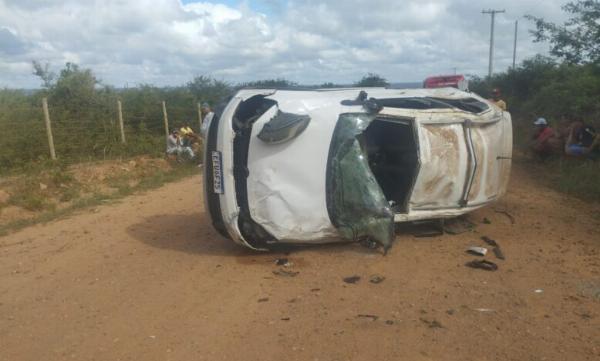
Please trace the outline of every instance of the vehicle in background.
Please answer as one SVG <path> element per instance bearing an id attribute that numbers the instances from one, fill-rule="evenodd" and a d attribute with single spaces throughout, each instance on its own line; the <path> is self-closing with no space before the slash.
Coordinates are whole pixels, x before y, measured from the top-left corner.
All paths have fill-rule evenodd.
<path id="1" fill-rule="evenodd" d="M 378 88 L 352 88 L 303 91 L 256 89 L 240 90 L 223 109 L 217 110 L 209 125 L 205 146 L 205 172 L 204 177 L 205 205 L 215 228 L 224 236 L 253 249 L 268 249 L 277 243 L 316 243 L 370 240 L 389 248 L 394 238 L 394 222 L 454 217 L 476 209 L 496 200 L 506 192 L 510 171 L 512 148 L 511 117 L 479 96 L 452 88 L 403 90 Z"/>
<path id="2" fill-rule="evenodd" d="M 452 87 L 464 91 L 468 91 L 468 80 L 462 75 L 441 75 L 439 76 L 433 76 L 426 78 L 423 84 L 423 88 L 429 88 L 427 89 L 436 88 Z"/>

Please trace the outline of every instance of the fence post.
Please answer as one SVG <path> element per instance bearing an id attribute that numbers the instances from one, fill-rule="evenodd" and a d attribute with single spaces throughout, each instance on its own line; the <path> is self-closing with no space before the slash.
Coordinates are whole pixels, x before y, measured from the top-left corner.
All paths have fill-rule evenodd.
<path id="1" fill-rule="evenodd" d="M 167 116 L 166 102 L 164 101 L 162 101 L 162 106 L 164 122 L 166 139 L 168 140 L 169 134 L 168 115 Z"/>
<path id="2" fill-rule="evenodd" d="M 120 100 L 117 100 L 118 113 L 119 125 L 120 129 L 121 141 L 122 144 L 126 144 L 125 134 L 124 129 L 123 119 L 122 110 L 122 104 Z"/>
<path id="3" fill-rule="evenodd" d="M 56 160 L 57 158 L 56 156 L 52 132 L 47 101 L 47 100 L 46 96 L 42 99 L 44 118 L 49 145 L 50 155 L 52 160 Z"/>
<path id="4" fill-rule="evenodd" d="M 199 123 L 199 135 L 202 130 L 202 125 L 203 121 L 202 114 L 202 109 L 200 101 L 198 104 L 197 102 L 197 107 Z"/>

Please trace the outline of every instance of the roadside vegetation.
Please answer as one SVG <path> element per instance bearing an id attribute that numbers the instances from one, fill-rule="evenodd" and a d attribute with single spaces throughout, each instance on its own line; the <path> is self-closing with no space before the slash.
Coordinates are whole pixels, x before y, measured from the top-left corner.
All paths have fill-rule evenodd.
<path id="1" fill-rule="evenodd" d="M 505 72 L 495 74 L 491 79 L 473 77 L 470 81 L 470 89 L 485 97 L 490 97 L 491 89 L 499 88 L 513 117 L 515 146 L 522 154 L 526 154 L 533 129 L 532 122 L 539 117 L 544 117 L 557 132 L 566 136 L 570 122 L 580 120 L 600 131 L 600 41 L 600 2 L 596 0 L 582 0 L 569 3 L 562 8 L 571 16 L 564 24 L 554 24 L 532 15 L 526 16 L 535 26 L 531 32 L 536 41 L 549 43 L 551 57 L 538 55 Z M 600 201 L 600 161 L 576 159 L 559 156 L 542 161 L 538 159 L 525 160 L 533 171 L 537 172 L 553 186 L 559 190 L 589 201 Z"/>
<path id="2" fill-rule="evenodd" d="M 178 180 L 193 174 L 198 174 L 199 170 L 194 164 L 169 162 L 165 159 L 146 156 L 140 156 L 127 159 L 89 162 L 71 165 L 61 162 L 51 162 L 37 163 L 0 179 L 0 235 L 35 223 L 47 221 L 66 215 L 84 207 L 99 205 L 141 191 L 156 188 L 168 182 Z"/>

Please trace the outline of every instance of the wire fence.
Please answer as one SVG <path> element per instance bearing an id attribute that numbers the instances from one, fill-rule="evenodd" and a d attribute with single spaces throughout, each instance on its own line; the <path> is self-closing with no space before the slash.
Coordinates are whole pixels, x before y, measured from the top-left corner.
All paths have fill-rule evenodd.
<path id="1" fill-rule="evenodd" d="M 199 133 L 202 115 L 198 103 L 190 102 L 186 104 L 174 100 L 172 105 L 167 101 L 152 100 L 141 102 L 136 99 L 130 102 L 114 97 L 108 97 L 85 102 L 69 101 L 53 101 L 49 99 L 37 97 L 28 97 L 9 102 L 0 102 L 0 173 L 36 162 L 51 159 L 57 159 L 70 163 L 98 159 L 105 159 L 146 154 L 158 156 L 165 153 L 165 135 L 172 129 L 187 126 Z M 44 102 L 47 102 L 47 117 L 44 111 Z M 163 105 L 167 112 L 163 114 Z"/>

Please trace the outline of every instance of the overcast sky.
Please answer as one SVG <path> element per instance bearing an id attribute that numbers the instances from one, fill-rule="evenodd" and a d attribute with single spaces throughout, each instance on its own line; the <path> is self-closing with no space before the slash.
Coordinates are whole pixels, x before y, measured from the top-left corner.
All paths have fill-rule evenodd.
<path id="1" fill-rule="evenodd" d="M 453 73 L 455 67 L 458 73 L 483 75 L 487 74 L 490 16 L 481 14 L 483 8 L 507 9 L 496 17 L 495 71 L 505 70 L 512 62 L 514 20 L 519 19 L 517 60 L 547 51 L 547 44 L 533 44 L 528 31 L 533 25 L 521 17 L 526 13 L 561 22 L 566 18 L 560 8 L 565 0 L 484 0 L 475 2 L 471 0 L 236 0 L 211 1 L 171 0 L 0 0 L 0 87 L 23 88 L 39 87 L 40 81 L 31 74 L 31 60 L 47 61 L 55 72 L 70 61 L 91 69 L 106 84 L 120 86 L 147 83 L 158 85 L 180 85 L 197 75 L 207 75 L 231 82 L 276 78 L 284 78 L 305 84 L 319 84 L 325 82 L 352 83 L 368 72 L 375 72 L 394 82 L 422 81 L 428 75 Z"/>

